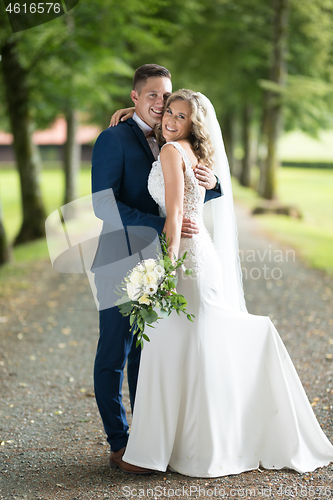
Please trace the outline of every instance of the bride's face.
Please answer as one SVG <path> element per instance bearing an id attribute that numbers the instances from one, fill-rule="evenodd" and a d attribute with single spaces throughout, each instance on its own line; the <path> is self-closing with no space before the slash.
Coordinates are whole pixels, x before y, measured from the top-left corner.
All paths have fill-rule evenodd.
<path id="1" fill-rule="evenodd" d="M 191 129 L 192 125 L 191 116 L 191 107 L 189 101 L 179 100 L 175 100 L 169 104 L 163 116 L 162 121 L 162 133 L 167 143 L 168 142 L 173 141 L 177 141 L 183 139 L 188 139 Z"/>

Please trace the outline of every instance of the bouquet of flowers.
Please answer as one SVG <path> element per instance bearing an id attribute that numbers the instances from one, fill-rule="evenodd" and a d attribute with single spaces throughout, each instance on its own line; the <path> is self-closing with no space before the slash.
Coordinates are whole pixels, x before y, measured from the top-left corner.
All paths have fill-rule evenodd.
<path id="1" fill-rule="evenodd" d="M 133 335 L 137 334 L 136 346 L 141 345 L 142 349 L 145 341 L 150 341 L 149 337 L 144 332 L 146 326 L 154 328 L 152 324 L 160 319 L 168 317 L 174 309 L 179 316 L 181 312 L 186 315 L 188 320 L 193 321 L 194 315 L 190 314 L 186 311 L 187 302 L 184 296 L 176 292 L 177 279 L 176 270 L 183 265 L 187 253 L 173 263 L 167 252 L 167 245 L 165 234 L 160 237 L 162 252 L 156 259 L 151 258 L 142 261 L 131 270 L 124 279 L 119 289 L 122 298 L 115 302 L 123 316 L 129 316 L 130 324 Z M 192 274 L 192 270 L 188 269 L 184 272 L 188 275 Z"/>

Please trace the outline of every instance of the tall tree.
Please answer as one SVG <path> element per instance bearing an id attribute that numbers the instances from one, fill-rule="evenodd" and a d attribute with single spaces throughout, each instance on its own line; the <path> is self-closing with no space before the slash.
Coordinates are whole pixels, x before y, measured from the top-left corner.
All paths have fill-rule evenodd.
<path id="1" fill-rule="evenodd" d="M 242 167 L 239 179 L 241 186 L 249 187 L 251 183 L 251 113 L 252 109 L 250 104 L 246 103 L 243 108 L 242 119 L 242 140 L 243 150 Z"/>
<path id="2" fill-rule="evenodd" d="M 265 114 L 265 121 L 263 129 L 265 136 L 267 150 L 267 154 L 261 174 L 265 177 L 260 183 L 262 190 L 260 194 L 267 199 L 273 199 L 276 195 L 276 170 L 279 164 L 278 153 L 277 149 L 278 145 L 278 141 L 282 127 L 282 116 L 283 104 L 281 98 L 281 92 L 276 92 L 268 90 L 265 102 L 267 107 Z M 274 84 L 281 87 L 285 86 L 286 78 L 287 33 L 288 25 L 289 0 L 273 0 L 274 16 L 273 27 L 274 29 L 271 66 L 270 73 L 270 81 Z"/>
<path id="3" fill-rule="evenodd" d="M 80 157 L 81 149 L 76 139 L 76 134 L 78 126 L 78 112 L 75 108 L 75 99 L 71 96 L 74 94 L 73 89 L 73 74 L 71 71 L 69 77 L 71 91 L 72 91 L 70 96 L 68 96 L 68 105 L 65 111 L 66 122 L 67 126 L 67 135 L 64 150 L 64 169 L 65 183 L 64 206 L 76 199 L 79 195 L 79 181 Z M 65 21 L 66 22 L 68 33 L 65 50 L 71 53 L 73 58 L 77 52 L 73 37 L 75 30 L 75 22 L 73 16 L 73 10 L 67 14 Z"/>
<path id="4" fill-rule="evenodd" d="M 76 135 L 78 123 L 78 112 L 77 112 L 70 108 L 66 113 L 67 135 L 64 151 L 64 162 L 65 184 L 64 204 L 67 204 L 76 199 L 79 195 L 78 176 L 80 165 L 80 160 L 81 148 L 76 139 Z"/>
<path id="5" fill-rule="evenodd" d="M 258 190 L 260 194 L 267 198 L 273 198 L 276 194 L 276 184 L 275 173 L 278 162 L 276 147 L 276 138 L 281 130 L 281 116 L 283 111 L 284 130 L 300 129 L 314 136 L 323 128 L 332 127 L 333 101 L 333 77 L 332 64 L 333 42 L 332 36 L 333 24 L 333 0 L 304 0 L 300 3 L 296 0 L 289 0 L 289 15 L 287 4 L 280 12 L 280 21 L 277 4 L 275 4 L 275 48 L 270 80 L 259 82 L 266 91 L 262 124 L 262 135 L 265 139 L 261 145 L 262 150 L 261 161 L 261 172 Z M 286 24 L 289 17 L 289 32 L 287 37 L 282 24 Z M 285 58 L 288 62 L 288 74 L 285 68 Z M 282 25 L 280 33 L 278 29 L 279 21 Z M 278 71 L 280 57 L 281 72 Z M 280 45 L 277 40 L 282 37 Z"/>
<path id="6" fill-rule="evenodd" d="M 45 235 L 45 220 L 46 216 L 42 200 L 39 179 L 40 165 L 38 161 L 39 157 L 32 141 L 33 123 L 30 106 L 30 91 L 27 79 L 27 70 L 23 67 L 19 57 L 17 42 L 14 37 L 8 37 L 1 45 L 1 61 L 8 111 L 14 143 L 14 148 L 20 180 L 23 220 L 19 233 L 15 239 L 14 244 L 24 243 L 41 237 Z"/>
<path id="7" fill-rule="evenodd" d="M 223 137 L 231 174 L 234 175 L 235 165 L 234 148 L 235 150 L 235 120 L 236 118 L 234 112 L 231 110 L 227 110 L 223 115 L 221 122 L 222 122 Z"/>

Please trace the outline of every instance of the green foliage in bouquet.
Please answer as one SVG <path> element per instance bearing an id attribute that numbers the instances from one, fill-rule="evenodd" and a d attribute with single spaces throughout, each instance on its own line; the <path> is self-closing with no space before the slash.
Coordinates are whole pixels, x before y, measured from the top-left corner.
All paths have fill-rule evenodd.
<path id="1" fill-rule="evenodd" d="M 149 337 L 144 331 L 146 326 L 154 328 L 152 324 L 161 319 L 166 318 L 170 315 L 172 311 L 176 311 L 178 315 L 184 313 L 189 321 L 193 321 L 194 315 L 186 312 L 187 302 L 184 296 L 176 292 L 177 280 L 176 270 L 183 265 L 186 257 L 186 253 L 180 258 L 173 262 L 168 254 L 168 243 L 164 232 L 160 238 L 160 242 L 162 253 L 158 255 L 156 259 L 148 259 L 141 262 L 127 274 L 120 288 L 120 294 L 122 298 L 118 300 L 116 304 L 123 316 L 129 316 L 130 326 L 133 335 L 137 334 L 136 345 L 144 346 L 144 340 L 150 341 Z M 192 270 L 188 269 L 184 273 L 188 275 L 192 274 Z"/>

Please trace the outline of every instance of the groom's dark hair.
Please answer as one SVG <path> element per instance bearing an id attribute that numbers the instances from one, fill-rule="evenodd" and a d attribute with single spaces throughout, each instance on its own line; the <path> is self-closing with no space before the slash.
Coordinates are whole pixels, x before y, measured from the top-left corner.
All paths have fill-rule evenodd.
<path id="1" fill-rule="evenodd" d="M 155 64 L 145 64 L 136 69 L 133 79 L 133 89 L 137 91 L 140 95 L 142 89 L 146 83 L 148 78 L 153 77 L 166 77 L 171 79 L 171 74 L 165 67 Z"/>

